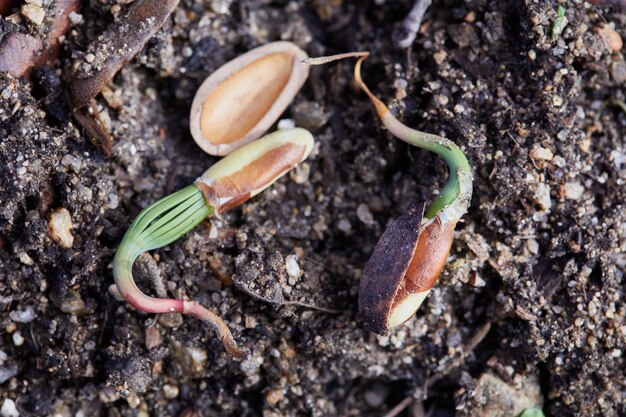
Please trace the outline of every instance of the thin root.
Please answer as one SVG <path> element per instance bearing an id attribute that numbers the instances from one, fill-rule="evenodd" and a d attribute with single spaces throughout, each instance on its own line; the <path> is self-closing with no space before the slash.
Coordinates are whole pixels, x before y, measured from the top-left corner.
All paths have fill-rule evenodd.
<path id="1" fill-rule="evenodd" d="M 339 60 L 354 57 L 365 57 L 369 55 L 369 52 L 348 52 L 350 53 L 345 53 L 327 56 L 317 57 L 310 57 L 303 60 L 301 62 L 310 65 L 322 65 Z"/>

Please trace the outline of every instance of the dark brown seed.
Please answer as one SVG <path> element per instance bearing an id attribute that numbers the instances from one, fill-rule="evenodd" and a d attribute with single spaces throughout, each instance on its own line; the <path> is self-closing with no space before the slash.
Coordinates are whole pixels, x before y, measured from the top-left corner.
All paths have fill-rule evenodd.
<path id="1" fill-rule="evenodd" d="M 361 317 L 363 326 L 368 330 L 378 334 L 384 335 L 388 334 L 388 319 L 397 293 L 404 279 L 414 253 L 420 234 L 420 228 L 424 213 L 425 205 L 421 203 L 407 212 L 389 225 L 379 240 L 362 274 L 359 291 L 359 316 Z"/>
<path id="2" fill-rule="evenodd" d="M 438 217 L 422 224 L 424 204 L 412 209 L 391 224 L 386 230 L 375 247 L 371 258 L 364 270 L 359 291 L 359 309 L 365 328 L 375 333 L 386 335 L 390 328 L 406 322 L 419 307 L 439 277 L 448 256 L 452 242 L 456 222 L 447 222 L 444 226 Z"/>

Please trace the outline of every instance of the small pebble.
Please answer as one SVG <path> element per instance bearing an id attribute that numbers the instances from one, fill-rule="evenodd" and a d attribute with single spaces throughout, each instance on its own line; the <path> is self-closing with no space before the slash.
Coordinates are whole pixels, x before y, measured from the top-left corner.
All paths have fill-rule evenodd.
<path id="1" fill-rule="evenodd" d="M 292 129 L 295 128 L 295 123 L 293 119 L 282 119 L 278 121 L 277 128 L 280 130 Z"/>
<path id="2" fill-rule="evenodd" d="M 10 312 L 9 316 L 12 321 L 19 323 L 29 323 L 33 321 L 37 316 L 33 307 L 28 305 L 25 310 L 21 311 L 18 310 Z"/>
<path id="3" fill-rule="evenodd" d="M 146 348 L 150 350 L 151 349 L 157 347 L 161 344 L 162 340 L 161 335 L 158 329 L 154 326 L 150 326 L 145 329 L 145 340 Z"/>
<path id="4" fill-rule="evenodd" d="M 14 345 L 18 347 L 23 345 L 23 344 L 25 340 L 21 334 L 21 333 L 17 331 L 18 332 L 13 333 L 12 338 Z"/>
<path id="5" fill-rule="evenodd" d="M 266 400 L 269 405 L 273 406 L 285 398 L 284 393 L 284 389 L 279 387 L 277 387 L 269 390 L 266 395 Z"/>
<path id="6" fill-rule="evenodd" d="M 24 4 L 21 9 L 21 13 L 25 18 L 29 20 L 33 23 L 38 26 L 42 24 L 45 17 L 45 10 L 40 6 L 33 4 Z"/>
<path id="7" fill-rule="evenodd" d="M 168 384 L 164 384 L 163 386 L 163 390 L 164 394 L 167 399 L 172 399 L 176 398 L 179 394 L 179 389 L 177 386 Z"/>
<path id="8" fill-rule="evenodd" d="M 204 349 L 193 347 L 186 347 L 184 351 L 184 362 L 188 370 L 193 373 L 198 373 L 204 370 L 208 357 L 207 353 Z"/>
<path id="9" fill-rule="evenodd" d="M 564 185 L 565 197 L 571 200 L 578 200 L 583 196 L 585 189 L 579 182 L 569 182 Z"/>
<path id="10" fill-rule="evenodd" d="M 608 49 L 613 52 L 617 52 L 621 50 L 623 46 L 623 41 L 620 35 L 614 29 L 607 25 L 601 27 L 594 30 L 600 37 Z"/>
<path id="11" fill-rule="evenodd" d="M 71 232 L 72 222 L 70 214 L 68 210 L 64 208 L 58 208 L 50 216 L 48 223 L 49 232 L 52 239 L 61 246 L 65 248 L 71 248 L 74 242 L 74 238 Z"/>
<path id="12" fill-rule="evenodd" d="M 75 25 L 83 23 L 83 16 L 80 14 L 72 11 L 68 16 L 72 24 Z"/>
<path id="13" fill-rule="evenodd" d="M 19 417 L 20 415 L 19 411 L 17 409 L 14 401 L 10 399 L 6 398 L 8 399 L 5 399 L 0 410 L 0 414 L 4 417 Z"/>
<path id="14" fill-rule="evenodd" d="M 309 179 L 310 173 L 310 164 L 304 162 L 297 165 L 295 169 L 290 172 L 290 177 L 294 182 L 298 184 L 302 184 L 306 183 Z"/>
<path id="15" fill-rule="evenodd" d="M 528 249 L 531 253 L 535 255 L 537 254 L 539 250 L 539 246 L 537 241 L 534 239 L 529 239 L 526 241 L 526 245 Z"/>
<path id="16" fill-rule="evenodd" d="M 550 194 L 550 188 L 547 184 L 543 183 L 539 183 L 534 191 L 533 195 L 533 199 L 535 203 L 539 205 L 542 210 L 551 210 L 552 204 Z"/>
<path id="17" fill-rule="evenodd" d="M 297 261 L 297 257 L 294 255 L 288 255 L 285 259 L 286 271 L 289 277 L 295 279 L 299 278 L 302 274 L 302 272 L 299 266 Z"/>
<path id="18" fill-rule="evenodd" d="M 61 160 L 61 164 L 71 169 L 73 172 L 78 173 L 80 170 L 82 165 L 82 161 L 78 158 L 70 154 L 66 154 Z"/>
<path id="19" fill-rule="evenodd" d="M 374 224 L 374 219 L 369 207 L 367 204 L 362 203 L 358 205 L 356 212 L 357 218 L 363 223 L 367 225 L 371 225 Z"/>
<path id="20" fill-rule="evenodd" d="M 535 147 L 531 149 L 530 153 L 530 157 L 534 160 L 541 160 L 550 161 L 552 160 L 554 155 L 553 154 L 549 149 L 541 147 Z"/>
<path id="21" fill-rule="evenodd" d="M 351 232 L 352 228 L 352 226 L 349 220 L 344 218 L 345 219 L 340 219 L 337 224 L 337 228 L 341 231 L 347 234 Z"/>

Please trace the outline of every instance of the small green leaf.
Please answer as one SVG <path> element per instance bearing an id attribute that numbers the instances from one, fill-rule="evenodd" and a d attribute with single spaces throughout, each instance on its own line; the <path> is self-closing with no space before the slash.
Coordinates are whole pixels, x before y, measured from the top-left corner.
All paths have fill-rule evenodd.
<path id="1" fill-rule="evenodd" d="M 545 417 L 545 415 L 541 409 L 539 408 L 529 408 L 524 411 L 520 416 L 521 417 Z"/>

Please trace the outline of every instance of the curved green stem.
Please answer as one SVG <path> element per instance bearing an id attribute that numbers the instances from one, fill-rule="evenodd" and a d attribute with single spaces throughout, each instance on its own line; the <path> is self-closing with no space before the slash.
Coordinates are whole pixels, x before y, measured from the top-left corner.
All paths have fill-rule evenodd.
<path id="1" fill-rule="evenodd" d="M 122 295 L 131 305 L 140 310 L 152 313 L 178 312 L 196 317 L 211 325 L 219 335 L 226 349 L 231 355 L 240 357 L 245 355 L 245 351 L 237 347 L 227 326 L 222 319 L 196 302 L 184 300 L 155 298 L 144 294 L 137 286 L 132 275 L 132 267 L 136 259 L 141 253 L 168 245 L 187 233 L 203 220 L 213 214 L 213 208 L 207 204 L 201 191 L 195 185 L 191 185 L 158 201 L 142 211 L 131 225 L 124 237 L 114 257 L 113 272 L 116 284 Z"/>
<path id="2" fill-rule="evenodd" d="M 442 191 L 430 207 L 425 216 L 430 219 L 438 215 L 444 224 L 449 221 L 457 222 L 467 210 L 471 200 L 473 180 L 470 167 L 466 157 L 458 146 L 446 138 L 412 129 L 402 123 L 392 115 L 388 108 L 369 89 L 362 79 L 360 72 L 361 65 L 366 56 L 362 56 L 357 62 L 355 69 L 355 78 L 358 84 L 367 94 L 377 110 L 379 116 L 389 131 L 399 139 L 414 146 L 436 153 L 446 161 L 450 171 L 450 176 Z"/>

